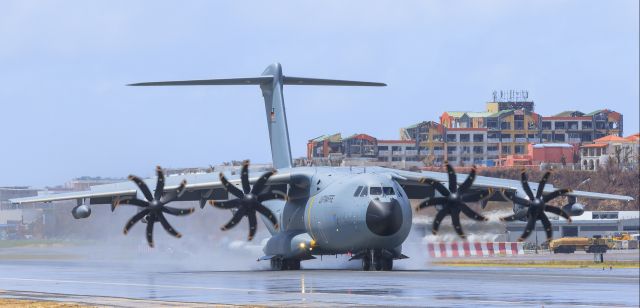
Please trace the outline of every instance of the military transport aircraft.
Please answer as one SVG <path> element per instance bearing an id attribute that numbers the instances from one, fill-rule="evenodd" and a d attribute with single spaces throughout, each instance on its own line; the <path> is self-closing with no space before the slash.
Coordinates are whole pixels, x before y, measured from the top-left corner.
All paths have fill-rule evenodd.
<path id="1" fill-rule="evenodd" d="M 465 238 L 460 221 L 460 213 L 479 221 L 487 220 L 465 204 L 490 199 L 513 201 L 514 214 L 503 220 L 528 220 L 522 238 L 526 238 L 540 219 L 550 239 L 552 235 L 551 224 L 544 211 L 550 212 L 568 219 L 583 212 L 583 206 L 575 201 L 577 197 L 620 200 L 633 200 L 629 197 L 564 189 L 557 190 L 551 185 L 545 185 L 549 173 L 538 183 L 530 183 L 523 171 L 521 181 L 477 176 L 474 168 L 463 181 L 447 163 L 447 173 L 431 172 L 413 172 L 377 167 L 356 168 L 346 167 L 293 167 L 283 94 L 283 85 L 364 86 L 387 86 L 382 83 L 292 77 L 283 75 L 281 65 L 277 62 L 267 67 L 260 77 L 139 83 L 131 86 L 251 85 L 259 85 L 264 99 L 274 170 L 257 176 L 249 176 L 249 162 L 245 160 L 239 176 L 226 177 L 223 173 L 189 174 L 165 177 L 162 168 L 157 167 L 157 177 L 144 180 L 135 176 L 129 176 L 130 182 L 93 186 L 87 191 L 14 199 L 10 202 L 21 204 L 75 199 L 79 204 L 71 211 L 75 218 L 88 218 L 93 204 L 111 204 L 113 211 L 120 205 L 136 206 L 140 209 L 124 226 L 125 235 L 139 220 L 146 224 L 146 238 L 152 248 L 154 223 L 159 222 L 167 232 L 177 237 L 182 237 L 169 223 L 164 214 L 178 216 L 190 214 L 195 210 L 166 206 L 172 201 L 198 201 L 202 209 L 208 203 L 217 208 L 232 210 L 232 218 L 221 230 L 226 230 L 235 226 L 246 216 L 249 224 L 249 241 L 255 235 L 257 228 L 257 212 L 271 235 L 263 250 L 265 255 L 259 260 L 270 260 L 272 270 L 299 269 L 301 261 L 311 259 L 318 255 L 339 254 L 352 254 L 352 259 L 362 259 L 362 270 L 391 270 L 395 259 L 407 258 L 402 253 L 402 245 L 408 236 L 412 222 L 412 209 L 409 199 L 421 199 L 418 209 L 433 206 L 438 210 L 432 226 L 434 234 L 445 216 L 449 215 L 456 232 Z M 562 195 L 569 196 L 569 203 L 561 208 L 545 205 L 548 201 Z M 154 182 L 156 187 L 153 191 L 149 188 Z"/>

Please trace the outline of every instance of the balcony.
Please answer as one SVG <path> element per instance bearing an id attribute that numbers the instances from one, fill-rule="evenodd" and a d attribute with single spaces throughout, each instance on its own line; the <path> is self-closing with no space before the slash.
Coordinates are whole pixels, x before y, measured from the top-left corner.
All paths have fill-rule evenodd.
<path id="1" fill-rule="evenodd" d="M 435 150 L 434 149 L 433 154 L 437 156 L 438 155 L 444 155 L 444 151 L 442 150 Z"/>
<path id="2" fill-rule="evenodd" d="M 582 141 L 581 138 L 568 138 L 568 141 L 566 142 L 573 143 L 580 143 Z"/>
<path id="3" fill-rule="evenodd" d="M 403 151 L 392 151 L 392 156 L 400 156 L 404 155 Z"/>
<path id="4" fill-rule="evenodd" d="M 382 151 L 378 151 L 378 156 L 380 157 L 384 156 L 388 156 L 390 155 L 390 151 L 386 150 Z"/>
<path id="5" fill-rule="evenodd" d="M 501 142 L 513 142 L 513 139 L 511 138 L 503 138 L 502 137 Z"/>
<path id="6" fill-rule="evenodd" d="M 498 143 L 500 142 L 499 138 L 487 138 L 487 142 L 490 143 Z"/>
<path id="7" fill-rule="evenodd" d="M 515 138 L 515 142 L 523 143 L 527 141 L 527 139 L 525 138 Z"/>
<path id="8" fill-rule="evenodd" d="M 417 155 L 417 150 L 406 150 L 405 152 L 407 156 L 413 156 Z M 422 151 L 421 155 L 423 153 Z"/>

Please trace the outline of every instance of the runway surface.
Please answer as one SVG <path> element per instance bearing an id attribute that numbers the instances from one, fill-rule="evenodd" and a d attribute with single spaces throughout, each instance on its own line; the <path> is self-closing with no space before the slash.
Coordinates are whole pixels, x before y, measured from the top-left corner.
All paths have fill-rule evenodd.
<path id="1" fill-rule="evenodd" d="M 47 254 L 38 258 L 16 259 L 18 253 L 34 256 L 28 249 L 14 249 L 10 257 L 0 258 L 0 291 L 0 297 L 19 297 L 79 301 L 87 303 L 131 307 L 142 307 L 166 304 L 205 303 L 280 306 L 334 306 L 341 305 L 461 307 L 474 306 L 565 307 L 570 306 L 599 307 L 639 307 L 638 286 L 639 280 L 638 269 L 600 269 L 496 268 L 460 268 L 438 267 L 425 264 L 421 270 L 401 270 L 390 272 L 364 272 L 352 269 L 336 270 L 311 269 L 307 270 L 275 272 L 260 269 L 243 271 L 208 270 L 201 267 L 191 270 L 182 270 L 190 266 L 174 267 L 179 255 L 170 261 L 155 258 L 129 260 L 101 258 L 91 259 L 77 259 Z M 210 259 L 202 262 L 225 263 L 222 259 Z"/>

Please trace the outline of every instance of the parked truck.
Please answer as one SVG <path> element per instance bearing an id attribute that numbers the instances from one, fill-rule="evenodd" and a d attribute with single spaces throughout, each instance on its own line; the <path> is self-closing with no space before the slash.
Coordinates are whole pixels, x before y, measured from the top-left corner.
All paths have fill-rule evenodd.
<path id="1" fill-rule="evenodd" d="M 608 249 L 612 248 L 612 241 L 598 236 L 592 238 L 580 237 L 566 237 L 558 239 L 553 240 L 549 242 L 549 249 L 555 253 L 573 253 L 577 250 L 584 251 L 588 253 L 605 253 Z"/>

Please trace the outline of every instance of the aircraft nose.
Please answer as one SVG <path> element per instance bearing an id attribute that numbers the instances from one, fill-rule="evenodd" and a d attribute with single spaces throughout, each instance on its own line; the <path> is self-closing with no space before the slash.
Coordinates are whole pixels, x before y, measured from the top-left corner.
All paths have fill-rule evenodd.
<path id="1" fill-rule="evenodd" d="M 372 233 L 382 236 L 387 236 L 395 234 L 401 227 L 403 222 L 402 211 L 400 204 L 396 199 L 392 199 L 388 202 L 386 202 L 375 199 L 368 204 L 366 216 L 366 224 Z"/>

